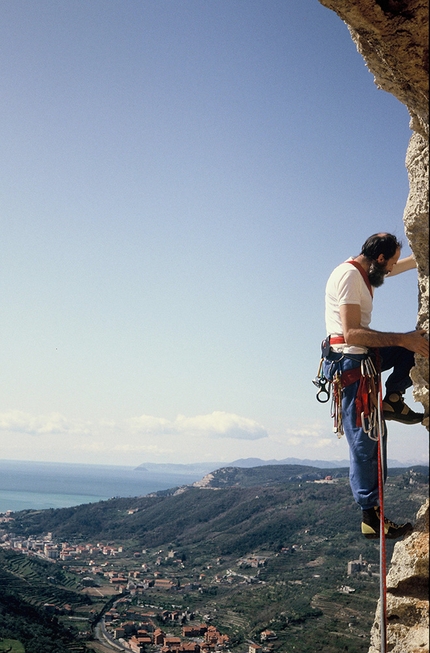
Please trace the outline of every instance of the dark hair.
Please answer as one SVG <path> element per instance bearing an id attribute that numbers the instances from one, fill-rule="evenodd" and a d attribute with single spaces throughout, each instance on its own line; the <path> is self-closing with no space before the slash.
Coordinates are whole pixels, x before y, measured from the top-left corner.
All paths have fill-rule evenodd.
<path id="1" fill-rule="evenodd" d="M 402 245 L 394 235 L 386 233 L 380 233 L 370 236 L 362 246 L 361 254 L 365 256 L 368 260 L 375 261 L 381 253 L 387 261 L 388 260 L 393 257 L 398 249 L 401 249 Z"/>

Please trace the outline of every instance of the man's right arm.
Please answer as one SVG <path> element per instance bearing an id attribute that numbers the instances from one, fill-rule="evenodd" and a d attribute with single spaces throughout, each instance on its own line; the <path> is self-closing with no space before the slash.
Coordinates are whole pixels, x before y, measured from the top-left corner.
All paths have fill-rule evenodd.
<path id="1" fill-rule="evenodd" d="M 360 326 L 361 316 L 361 307 L 357 304 L 344 304 L 339 307 L 343 330 L 343 335 L 345 342 L 349 345 L 372 347 L 400 346 L 423 356 L 429 359 L 429 341 L 424 337 L 426 331 L 421 329 L 405 333 L 397 333 L 381 332 Z"/>

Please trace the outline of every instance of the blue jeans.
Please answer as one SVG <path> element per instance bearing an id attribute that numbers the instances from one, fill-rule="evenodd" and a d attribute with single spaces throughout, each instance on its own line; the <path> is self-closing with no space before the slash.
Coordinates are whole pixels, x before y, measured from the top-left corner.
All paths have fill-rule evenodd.
<path id="1" fill-rule="evenodd" d="M 378 493 L 378 442 L 370 438 L 368 434 L 360 427 L 356 427 L 356 413 L 355 402 L 359 381 L 343 388 L 342 399 L 342 418 L 345 435 L 349 444 L 350 458 L 350 470 L 349 474 L 351 490 L 355 500 L 363 510 L 371 508 L 379 504 Z M 414 363 L 414 353 L 401 347 L 387 347 L 379 349 L 381 372 L 394 368 L 386 381 L 386 393 L 402 392 L 413 384 L 409 376 L 410 370 Z M 330 351 L 329 355 L 324 359 L 322 371 L 327 379 L 332 380 L 336 370 L 340 373 L 360 366 L 362 360 L 368 357 L 368 355 L 343 354 Z M 387 475 L 386 457 L 387 431 L 385 426 L 383 439 L 384 479 Z"/>

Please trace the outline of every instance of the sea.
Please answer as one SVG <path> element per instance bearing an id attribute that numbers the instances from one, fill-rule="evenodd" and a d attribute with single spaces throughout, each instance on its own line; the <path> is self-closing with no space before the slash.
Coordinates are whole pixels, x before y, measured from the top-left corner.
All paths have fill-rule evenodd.
<path id="1" fill-rule="evenodd" d="M 125 466 L 63 463 L 0 460 L 0 514 L 10 510 L 14 512 L 29 509 L 63 508 L 101 501 L 114 497 L 129 497 L 142 496 L 158 491 L 190 484 L 202 478 L 201 470 L 192 470 L 182 473 L 170 468 L 164 469 L 160 466 L 161 471 Z"/>

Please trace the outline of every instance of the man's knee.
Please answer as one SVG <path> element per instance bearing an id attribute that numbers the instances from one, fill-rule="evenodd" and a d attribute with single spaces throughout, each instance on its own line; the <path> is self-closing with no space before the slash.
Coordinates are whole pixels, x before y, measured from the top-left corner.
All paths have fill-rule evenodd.
<path id="1" fill-rule="evenodd" d="M 385 371 L 394 368 L 401 368 L 407 374 L 413 366 L 415 361 L 413 352 L 403 347 L 387 347 L 379 349 L 379 353 L 381 358 L 381 371 Z"/>

